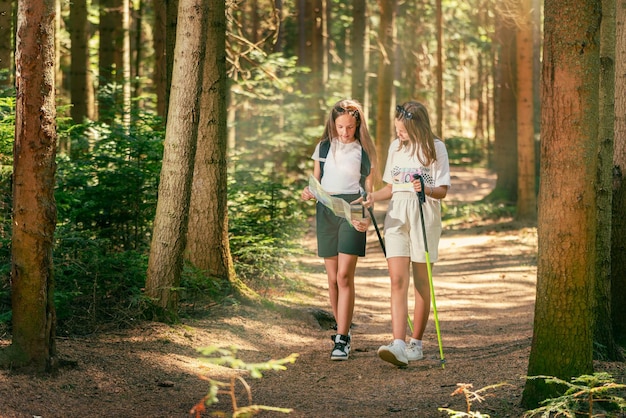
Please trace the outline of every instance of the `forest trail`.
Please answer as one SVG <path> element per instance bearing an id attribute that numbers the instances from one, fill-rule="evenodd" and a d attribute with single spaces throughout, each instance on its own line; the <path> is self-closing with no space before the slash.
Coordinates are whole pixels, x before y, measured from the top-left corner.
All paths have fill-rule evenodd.
<path id="1" fill-rule="evenodd" d="M 274 307 L 235 305 L 211 308 L 209 318 L 186 318 L 183 324 L 174 326 L 144 321 L 129 329 L 81 338 L 57 338 L 58 352 L 66 365 L 56 377 L 34 378 L 5 371 L 0 372 L 0 417 L 187 417 L 190 409 L 208 391 L 208 385 L 199 375 L 225 381 L 235 374 L 231 369 L 202 363 L 196 348 L 213 345 L 238 347 L 237 357 L 247 362 L 261 362 L 298 353 L 299 357 L 283 371 L 267 371 L 262 379 L 245 378 L 250 386 L 254 404 L 294 409 L 290 417 L 448 417 L 437 409 L 443 407 L 464 411 L 466 407 L 462 395 L 450 396 L 460 383 L 472 384 L 474 389 L 505 382 L 481 403 L 471 408 L 496 417 L 520 417 L 519 403 L 530 349 L 536 273 L 536 227 L 502 221 L 482 222 L 445 229 L 440 244 L 440 260 L 433 269 L 437 305 L 446 367 L 441 364 L 432 313 L 425 335 L 425 359 L 397 369 L 376 356 L 377 347 L 390 341 L 389 286 L 386 264 L 375 232 L 371 227 L 368 237 L 368 255 L 358 263 L 352 352 L 349 361 L 330 362 L 331 332 L 327 323 L 317 321 L 311 312 L 330 311 L 323 263 L 314 253 L 315 240 L 309 236 L 303 244 L 307 250 L 295 275 L 302 285 L 295 293 L 269 295 Z M 495 178 L 487 170 L 453 170 L 453 186 L 447 199 L 462 201 L 479 200 L 491 190 Z M 218 405 L 210 408 L 209 412 L 232 411 L 229 396 L 222 394 Z M 239 406 L 248 404 L 241 385 L 237 384 Z M 259 416 L 286 416 L 277 412 L 262 412 Z M 382 217 L 382 208 L 377 208 L 377 218 Z"/>
<path id="2" fill-rule="evenodd" d="M 425 334 L 425 359 L 400 370 L 382 361 L 376 355 L 377 348 L 392 341 L 389 307 L 389 283 L 386 264 L 375 232 L 369 228 L 367 256 L 359 261 L 356 277 L 356 301 L 353 333 L 353 353 L 347 362 L 331 362 L 329 358 L 331 330 L 325 329 L 291 330 L 300 336 L 293 350 L 300 353 L 300 359 L 286 371 L 274 374 L 254 383 L 255 403 L 295 408 L 291 416 L 306 417 L 340 416 L 359 417 L 440 417 L 448 415 L 438 410 L 441 406 L 463 411 L 466 407 L 463 396 L 450 396 L 459 383 L 473 384 L 474 389 L 505 382 L 505 386 L 493 390 L 493 396 L 473 409 L 496 416 L 521 417 L 522 411 L 518 406 L 523 386 L 531 340 L 536 278 L 536 228 L 518 225 L 510 221 L 479 223 L 457 229 L 445 228 L 439 247 L 440 261 L 432 268 L 445 363 L 442 369 L 433 313 Z M 464 202 L 480 200 L 493 189 L 495 178 L 485 170 L 453 170 L 453 187 L 446 199 Z M 313 300 L 307 300 L 306 304 L 328 311 L 326 278 L 322 260 L 307 256 L 301 261 L 309 273 L 304 277 L 315 290 Z M 383 223 L 385 204 L 377 208 L 376 218 Z M 314 252 L 316 243 L 313 237 L 306 245 Z M 409 300 L 412 307 L 411 291 Z"/>

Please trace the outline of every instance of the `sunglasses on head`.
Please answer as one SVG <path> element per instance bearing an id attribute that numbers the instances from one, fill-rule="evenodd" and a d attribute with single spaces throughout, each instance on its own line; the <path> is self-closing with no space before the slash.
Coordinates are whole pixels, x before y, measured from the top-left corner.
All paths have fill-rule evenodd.
<path id="1" fill-rule="evenodd" d="M 335 106 L 334 109 L 335 112 L 341 114 L 347 113 L 354 117 L 357 121 L 360 117 L 359 112 L 357 109 L 347 109 L 340 106 Z"/>
<path id="2" fill-rule="evenodd" d="M 397 105 L 396 108 L 396 112 L 398 116 L 398 118 L 401 118 L 409 120 L 412 119 L 413 115 L 413 113 L 409 112 L 403 107 L 399 105 Z"/>

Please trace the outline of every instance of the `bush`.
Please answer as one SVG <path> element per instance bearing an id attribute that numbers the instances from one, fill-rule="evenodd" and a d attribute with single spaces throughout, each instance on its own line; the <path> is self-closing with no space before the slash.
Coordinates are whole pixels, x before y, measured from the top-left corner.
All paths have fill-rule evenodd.
<path id="1" fill-rule="evenodd" d="M 163 147 L 162 142 L 164 135 L 159 121 L 151 118 L 143 118 L 135 121 L 128 133 L 121 129 L 109 132 L 106 126 L 93 125 L 84 127 L 82 139 L 75 139 L 74 142 L 93 142 L 92 150 L 78 155 L 73 160 L 66 156 L 59 156 L 56 197 L 59 224 L 67 229 L 80 232 L 89 230 L 99 238 L 108 240 L 112 248 L 122 251 L 128 249 L 144 251 L 149 247 L 152 223 L 156 207 L 157 193 Z M 94 140 L 87 137 L 100 138 Z"/>
<path id="2" fill-rule="evenodd" d="M 147 301 L 142 292 L 145 281 L 145 273 L 147 269 L 147 256 L 143 253 L 134 250 L 120 251 L 111 250 L 112 245 L 107 239 L 94 237 L 91 231 L 75 231 L 61 226 L 58 230 L 54 254 L 55 284 L 56 288 L 54 296 L 58 322 L 58 333 L 73 334 L 86 334 L 94 332 L 103 327 L 125 327 L 131 325 L 137 320 L 142 318 L 142 313 Z"/>
<path id="3" fill-rule="evenodd" d="M 450 165 L 475 165 L 481 163 L 485 157 L 483 154 L 484 151 L 482 147 L 477 144 L 477 140 L 468 138 L 458 137 L 445 138 L 445 142 L 449 158 Z"/>
<path id="4" fill-rule="evenodd" d="M 302 250 L 297 241 L 308 226 L 298 194 L 293 192 L 293 185 L 289 185 L 287 179 L 277 174 L 260 170 L 256 171 L 236 171 L 229 182 L 229 230 L 231 251 L 238 276 L 250 287 L 265 294 L 269 289 L 289 284 L 287 272 L 296 265 L 289 260 L 295 255 L 301 254 Z"/>

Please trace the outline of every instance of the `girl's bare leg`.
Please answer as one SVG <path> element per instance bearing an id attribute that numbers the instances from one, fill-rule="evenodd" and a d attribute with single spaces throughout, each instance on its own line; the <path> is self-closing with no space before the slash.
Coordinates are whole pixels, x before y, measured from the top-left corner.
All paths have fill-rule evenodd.
<path id="1" fill-rule="evenodd" d="M 393 339 L 406 340 L 407 316 L 408 312 L 407 297 L 410 278 L 409 273 L 410 257 L 392 257 L 387 259 L 391 283 L 391 309 L 392 327 Z"/>
<path id="2" fill-rule="evenodd" d="M 418 340 L 422 340 L 423 336 L 429 317 L 431 300 L 427 264 L 425 263 L 413 263 L 413 273 L 415 301 L 414 314 L 414 327 L 412 337 Z"/>
<path id="3" fill-rule="evenodd" d="M 332 257 L 324 258 L 324 261 L 327 274 L 328 282 L 329 299 L 334 317 L 336 322 L 338 322 L 338 314 L 337 310 L 338 296 L 337 275 L 338 267 L 338 256 Z"/>
<path id="4" fill-rule="evenodd" d="M 339 253 L 338 260 L 336 280 L 337 290 L 337 305 L 336 309 L 337 333 L 341 335 L 348 335 L 352 322 L 355 299 L 355 288 L 354 279 L 358 256 Z"/>

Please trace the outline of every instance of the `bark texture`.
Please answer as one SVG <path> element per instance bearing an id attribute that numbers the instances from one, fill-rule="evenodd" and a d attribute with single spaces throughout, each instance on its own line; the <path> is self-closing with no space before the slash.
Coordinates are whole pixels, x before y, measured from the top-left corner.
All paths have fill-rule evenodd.
<path id="1" fill-rule="evenodd" d="M 541 172 L 538 226 L 538 270 L 533 339 L 527 376 L 548 375 L 568 380 L 572 377 L 592 373 L 594 283 L 596 275 L 597 199 L 596 183 L 598 164 L 597 154 L 600 11 L 600 0 L 551 0 L 545 2 L 545 32 L 542 80 L 542 117 Z M 523 396 L 523 405 L 530 407 L 563 389 L 532 379 L 527 381 Z"/>
<path id="2" fill-rule="evenodd" d="M 174 63 L 163 159 L 159 188 L 159 194 L 149 258 L 146 286 L 146 294 L 153 299 L 154 303 L 171 316 L 176 316 L 178 301 L 177 289 L 181 276 L 188 223 L 190 196 L 197 141 L 199 117 L 199 99 L 201 90 L 204 59 L 207 10 L 207 0 L 180 0 L 179 23 L 176 38 L 177 42 L 174 54 Z"/>
<path id="3" fill-rule="evenodd" d="M 18 3 L 18 23 L 16 39 L 16 87 L 17 91 L 13 178 L 13 219 L 11 284 L 12 300 L 12 329 L 11 363 L 15 366 L 29 366 L 39 371 L 56 369 L 55 327 L 56 319 L 53 297 L 53 278 L 52 249 L 56 218 L 56 206 L 54 201 L 56 137 L 54 78 L 55 59 L 54 0 L 47 0 L 35 3 L 23 0 Z"/>

